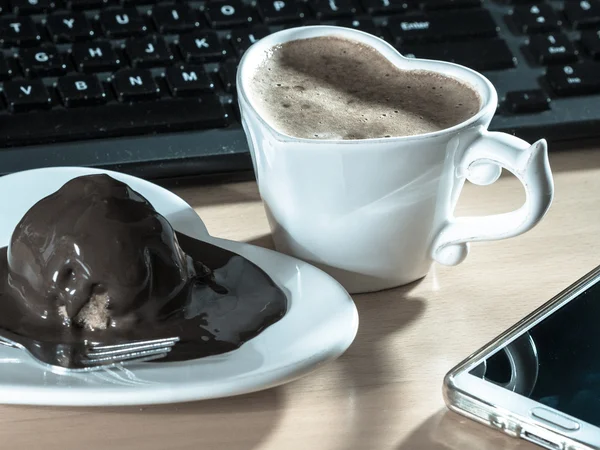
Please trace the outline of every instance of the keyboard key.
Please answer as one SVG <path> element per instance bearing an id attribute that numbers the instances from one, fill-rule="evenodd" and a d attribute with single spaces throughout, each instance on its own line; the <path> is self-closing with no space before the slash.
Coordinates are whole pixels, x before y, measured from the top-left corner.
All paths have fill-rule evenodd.
<path id="1" fill-rule="evenodd" d="M 362 0 L 361 2 L 364 9 L 371 15 L 384 15 L 397 13 L 401 13 L 405 11 L 410 9 L 411 5 L 416 6 L 413 2 L 409 4 L 406 0 Z"/>
<path id="2" fill-rule="evenodd" d="M 83 13 L 76 12 L 74 13 L 69 13 L 53 14 L 48 16 L 46 26 L 52 38 L 56 43 L 71 42 L 83 40 L 92 39 L 95 35 L 90 22 Z"/>
<path id="3" fill-rule="evenodd" d="M 594 26 L 600 24 L 600 0 L 585 0 L 581 1 L 577 0 L 565 0 L 564 13 L 568 20 L 575 28 L 579 29 Z"/>
<path id="4" fill-rule="evenodd" d="M 174 59 L 173 55 L 162 37 L 148 37 L 135 39 L 128 41 L 126 45 L 126 53 L 133 67 L 150 67 L 170 65 Z"/>
<path id="5" fill-rule="evenodd" d="M 102 106 L 86 107 L 74 109 L 59 108 L 41 113 L 32 113 L 25 121 L 21 115 L 6 115 L 2 118 L 3 124 L 3 144 L 13 146 L 42 142 L 51 142 L 86 139 L 117 137 L 222 127 L 230 124 L 224 109 L 216 95 L 205 94 L 200 98 L 162 99 L 158 101 L 135 103 L 115 103 Z M 35 128 L 30 125 L 32 121 L 37 124 Z"/>
<path id="6" fill-rule="evenodd" d="M 252 44 L 265 37 L 269 34 L 269 29 L 265 26 L 258 26 L 251 29 L 240 29 L 232 31 L 231 36 L 231 42 L 239 57 L 252 45 Z"/>
<path id="7" fill-rule="evenodd" d="M 0 52 L 0 80 L 4 81 L 10 79 L 14 74 L 14 72 L 11 66 L 2 54 Z"/>
<path id="8" fill-rule="evenodd" d="M 169 67 L 166 71 L 166 79 L 169 89 L 174 97 L 195 96 L 208 92 L 213 92 L 215 88 L 214 84 L 204 70 L 203 66 L 179 66 L 177 67 Z"/>
<path id="9" fill-rule="evenodd" d="M 183 3 L 179 5 L 157 5 L 152 10 L 152 18 L 156 27 L 161 34 L 174 33 L 178 33 L 192 30 L 200 25 L 196 12 Z"/>
<path id="10" fill-rule="evenodd" d="M 368 30 L 375 30 L 376 27 L 372 19 L 368 17 L 355 17 L 351 19 L 342 19 L 335 21 L 335 25 L 344 27 L 349 28 L 357 29 L 365 31 Z"/>
<path id="11" fill-rule="evenodd" d="M 596 31 L 584 31 L 581 36 L 581 42 L 588 54 L 597 59 L 600 59 L 600 30 Z"/>
<path id="12" fill-rule="evenodd" d="M 530 39 L 528 49 L 536 61 L 541 64 L 569 63 L 577 60 L 577 51 L 566 35 L 558 33 L 542 36 L 543 35 L 532 36 Z"/>
<path id="13" fill-rule="evenodd" d="M 108 4 L 108 0 L 66 0 L 67 8 L 69 9 L 76 10 L 99 9 Z"/>
<path id="14" fill-rule="evenodd" d="M 195 32 L 190 34 L 182 35 L 179 41 L 179 48 L 186 62 L 191 63 L 199 63 L 219 61 L 227 56 L 227 51 L 219 40 L 217 34 L 213 32 Z"/>
<path id="15" fill-rule="evenodd" d="M 482 0 L 425 0 L 422 1 L 424 9 L 427 10 L 445 9 L 456 8 L 481 7 Z"/>
<path id="16" fill-rule="evenodd" d="M 357 6 L 354 0 L 311 0 L 310 6 L 318 20 L 323 20 L 341 17 L 347 17 L 354 16 L 357 12 Z"/>
<path id="17" fill-rule="evenodd" d="M 118 38 L 130 36 L 142 35 L 147 32 L 147 27 L 144 21 L 135 8 L 116 8 L 107 10 L 101 12 L 99 21 L 104 34 L 110 38 Z"/>
<path id="18" fill-rule="evenodd" d="M 119 58 L 113 49 L 110 43 L 103 41 L 98 42 L 82 43 L 73 44 L 72 55 L 78 71 L 85 72 L 92 72 L 111 71 L 116 69 L 120 66 L 121 62 Z"/>
<path id="19" fill-rule="evenodd" d="M 27 80 L 25 81 L 10 81 L 4 83 L 4 94 L 8 107 L 11 112 L 21 112 L 30 111 L 36 109 L 46 109 L 51 108 L 52 104 L 51 97 L 47 89 L 41 80 Z"/>
<path id="20" fill-rule="evenodd" d="M 123 102 L 142 100 L 149 100 L 157 98 L 160 94 L 160 90 L 150 71 L 139 69 L 125 69 L 114 74 L 113 83 L 118 99 Z"/>
<path id="21" fill-rule="evenodd" d="M 64 105 L 68 108 L 102 104 L 106 102 L 106 94 L 98 78 L 94 75 L 89 75 L 82 74 L 78 75 L 72 75 L 59 78 L 57 82 L 57 89 L 60 97 Z"/>
<path id="22" fill-rule="evenodd" d="M 389 28 L 393 36 L 399 41 L 412 41 L 416 40 L 429 41 L 442 41 L 448 39 L 454 39 L 472 37 L 492 37 L 497 35 L 498 27 L 489 12 L 484 10 L 466 10 L 462 11 L 453 11 L 442 13 L 421 14 L 399 19 L 392 19 L 389 23 Z"/>
<path id="23" fill-rule="evenodd" d="M 550 5 L 542 3 L 515 7 L 511 16 L 513 22 L 518 29 L 523 33 L 528 34 L 552 31 L 557 29 L 561 26 L 561 21 Z"/>
<path id="24" fill-rule="evenodd" d="M 227 92 L 234 93 L 236 89 L 236 85 L 237 63 L 234 61 L 227 61 L 221 65 L 219 73 L 224 88 Z"/>
<path id="25" fill-rule="evenodd" d="M 600 91 L 600 63 L 588 61 L 570 65 L 551 67 L 547 69 L 546 78 L 555 93 L 560 96 L 579 95 L 595 93 Z"/>
<path id="26" fill-rule="evenodd" d="M 295 0 L 261 0 L 259 11 L 264 22 L 268 24 L 274 24 L 294 22 L 301 20 L 304 16 Z"/>
<path id="27" fill-rule="evenodd" d="M 121 3 L 126 6 L 139 6 L 148 4 L 152 4 L 156 3 L 156 0 L 121 0 Z"/>
<path id="28" fill-rule="evenodd" d="M 356 29 L 360 30 L 387 40 L 385 34 L 380 30 L 376 27 L 371 18 L 362 18 L 356 17 L 352 19 L 342 19 L 335 22 L 336 27 L 337 26 Z"/>
<path id="29" fill-rule="evenodd" d="M 0 42 L 5 46 L 29 46 L 38 44 L 41 40 L 41 36 L 34 22 L 28 17 L 24 17 L 22 18 L 13 18 L 15 19 L 6 18 L 0 19 Z"/>
<path id="30" fill-rule="evenodd" d="M 48 12 L 56 8 L 56 3 L 52 0 L 11 0 L 12 8 L 15 14 L 20 15 L 24 15 L 44 13 Z"/>
<path id="31" fill-rule="evenodd" d="M 398 47 L 401 53 L 407 56 L 415 56 L 419 58 L 430 59 L 436 59 L 453 62 L 478 70 L 495 70 L 511 68 L 516 66 L 516 60 L 504 40 L 498 39 L 473 40 L 462 42 L 450 42 L 426 44 L 412 44 L 408 43 Z"/>
<path id="32" fill-rule="evenodd" d="M 246 25 L 252 22 L 252 17 L 248 7 L 239 0 L 230 0 L 226 1 L 210 1 L 203 9 L 209 24 L 213 28 L 225 28 Z"/>
<path id="33" fill-rule="evenodd" d="M 507 92 L 504 104 L 508 110 L 514 113 L 532 113 L 544 111 L 550 109 L 550 100 L 547 94 L 541 90 L 538 89 L 534 90 L 527 90 Z"/>
<path id="34" fill-rule="evenodd" d="M 62 56 L 54 46 L 45 46 L 39 48 L 25 49 L 20 52 L 20 62 L 24 73 L 26 77 L 39 76 L 53 76 L 60 75 L 66 72 L 67 66 Z"/>

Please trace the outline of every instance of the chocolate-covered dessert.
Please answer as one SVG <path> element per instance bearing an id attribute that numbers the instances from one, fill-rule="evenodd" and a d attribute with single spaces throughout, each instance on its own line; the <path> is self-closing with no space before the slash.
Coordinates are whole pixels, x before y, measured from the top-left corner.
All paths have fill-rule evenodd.
<path id="1" fill-rule="evenodd" d="M 183 359 L 225 352 L 236 348 L 282 317 L 287 308 L 285 295 L 262 270 L 242 257 L 215 246 L 174 232 L 170 224 L 145 198 L 125 184 L 106 175 L 91 175 L 73 179 L 56 192 L 41 200 L 26 213 L 15 229 L 8 246 L 0 250 L 0 327 L 40 340 L 65 343 L 85 339 L 100 342 L 120 342 L 125 340 L 180 336 L 181 340 L 169 359 Z"/>

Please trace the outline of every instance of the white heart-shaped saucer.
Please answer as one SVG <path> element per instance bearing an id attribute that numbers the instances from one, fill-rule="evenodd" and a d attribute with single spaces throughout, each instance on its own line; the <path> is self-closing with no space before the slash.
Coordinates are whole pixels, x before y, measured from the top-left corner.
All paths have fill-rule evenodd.
<path id="1" fill-rule="evenodd" d="M 94 173 L 106 173 L 126 183 L 146 197 L 172 224 L 176 230 L 242 255 L 262 268 L 288 294 L 289 310 L 284 317 L 238 349 L 229 353 L 189 361 L 157 364 L 145 363 L 125 368 L 84 374 L 62 375 L 45 370 L 18 349 L 0 347 L 0 402 L 10 404 L 92 406 L 170 403 L 230 396 L 268 388 L 291 381 L 338 357 L 350 346 L 357 332 L 358 318 L 356 307 L 347 292 L 332 278 L 309 264 L 264 248 L 212 237 L 194 210 L 180 198 L 165 189 L 143 180 L 119 173 L 80 168 L 51 168 L 22 172 L 0 178 L 0 247 L 7 245 L 14 228 L 22 216 L 35 202 L 55 191 L 71 178 Z"/>

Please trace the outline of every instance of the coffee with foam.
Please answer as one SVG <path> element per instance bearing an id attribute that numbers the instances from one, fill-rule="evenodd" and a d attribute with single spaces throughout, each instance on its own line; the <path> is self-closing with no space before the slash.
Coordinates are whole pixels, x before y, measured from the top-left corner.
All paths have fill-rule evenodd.
<path id="1" fill-rule="evenodd" d="M 339 139 L 348 140 L 418 135 L 442 130 L 463 122 L 476 114 L 481 108 L 481 98 L 474 88 L 452 77 L 429 71 L 400 69 L 374 48 L 359 42 L 335 36 L 328 36 L 291 41 L 274 47 L 252 75 L 249 94 L 259 112 L 276 130 L 294 137 L 310 139 Z"/>

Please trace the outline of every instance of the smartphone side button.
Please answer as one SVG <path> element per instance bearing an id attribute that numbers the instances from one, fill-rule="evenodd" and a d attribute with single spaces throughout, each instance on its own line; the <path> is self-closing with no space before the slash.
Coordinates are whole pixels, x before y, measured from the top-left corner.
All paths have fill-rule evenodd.
<path id="1" fill-rule="evenodd" d="M 548 423 L 556 426 L 568 431 L 577 431 L 580 427 L 579 423 L 576 422 L 551 410 L 540 407 L 536 407 L 531 410 L 531 415 L 536 418 Z"/>
<path id="2" fill-rule="evenodd" d="M 496 416 L 490 416 L 490 424 L 495 427 L 503 431 L 506 426 L 506 422 L 501 418 Z"/>

